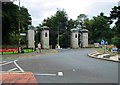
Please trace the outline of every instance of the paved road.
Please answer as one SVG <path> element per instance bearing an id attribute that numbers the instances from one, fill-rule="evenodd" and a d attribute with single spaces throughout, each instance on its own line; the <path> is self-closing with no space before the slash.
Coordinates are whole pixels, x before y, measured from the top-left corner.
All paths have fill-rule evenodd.
<path id="1" fill-rule="evenodd" d="M 117 83 L 118 81 L 118 63 L 109 61 L 100 60 L 91 58 L 87 56 L 87 52 L 88 53 L 95 51 L 95 49 L 89 49 L 86 48 L 82 49 L 72 49 L 74 50 L 68 49 L 62 49 L 58 51 L 60 52 L 55 54 L 49 55 L 48 55 L 33 57 L 20 59 L 17 61 L 16 62 L 22 70 L 26 71 L 30 71 L 33 72 L 37 79 L 39 83 Z M 4 70 L 5 70 L 8 65 L 5 65 Z"/>

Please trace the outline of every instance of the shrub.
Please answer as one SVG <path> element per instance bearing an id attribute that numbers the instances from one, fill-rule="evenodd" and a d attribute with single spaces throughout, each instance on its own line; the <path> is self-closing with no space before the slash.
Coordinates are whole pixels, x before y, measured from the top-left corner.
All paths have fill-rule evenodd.
<path id="1" fill-rule="evenodd" d="M 112 42 L 115 46 L 116 45 L 117 48 L 120 49 L 120 37 L 114 36 L 116 37 L 112 38 Z"/>

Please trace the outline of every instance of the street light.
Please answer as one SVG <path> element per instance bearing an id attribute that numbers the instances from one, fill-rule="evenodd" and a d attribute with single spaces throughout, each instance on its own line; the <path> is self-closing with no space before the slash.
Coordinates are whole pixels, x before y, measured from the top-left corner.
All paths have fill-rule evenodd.
<path id="1" fill-rule="evenodd" d="M 57 48 L 60 49 L 59 40 L 59 25 L 60 23 L 58 21 L 58 43 Z"/>
<path id="2" fill-rule="evenodd" d="M 60 49 L 61 49 L 60 46 L 60 38 L 59 37 L 60 25 L 64 24 L 60 22 L 58 22 L 58 36 L 57 45 L 58 43 L 57 48 Z M 67 26 L 65 26 L 66 31 L 67 30 Z M 68 25 L 68 21 L 66 24 Z"/>
<path id="3" fill-rule="evenodd" d="M 20 44 L 21 40 L 20 35 L 20 0 L 19 1 L 19 9 L 18 22 L 18 53 L 20 53 L 20 48 L 21 48 Z"/>

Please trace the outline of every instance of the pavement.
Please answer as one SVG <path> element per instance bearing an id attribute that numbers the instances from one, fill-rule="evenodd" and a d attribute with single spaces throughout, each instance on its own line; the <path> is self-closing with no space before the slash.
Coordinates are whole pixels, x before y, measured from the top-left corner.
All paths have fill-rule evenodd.
<path id="1" fill-rule="evenodd" d="M 26 85 L 27 82 L 28 84 L 29 85 L 30 85 L 31 82 L 32 84 L 33 85 L 37 85 L 37 81 L 33 73 L 31 72 L 18 73 L 14 73 L 10 72 L 12 73 L 4 73 L 0 74 L 1 77 L 2 75 L 2 78 L 0 80 L 1 81 L 3 82 L 0 82 L 2 84 L 11 85 L 9 84 L 13 85 L 12 84 L 18 85 L 22 84 L 20 85 Z"/>
<path id="2" fill-rule="evenodd" d="M 95 51 L 93 52 L 88 54 L 89 57 L 103 60 L 112 61 L 116 62 L 120 62 L 120 55 L 118 53 L 117 55 L 107 54 L 101 53 L 97 51 Z"/>

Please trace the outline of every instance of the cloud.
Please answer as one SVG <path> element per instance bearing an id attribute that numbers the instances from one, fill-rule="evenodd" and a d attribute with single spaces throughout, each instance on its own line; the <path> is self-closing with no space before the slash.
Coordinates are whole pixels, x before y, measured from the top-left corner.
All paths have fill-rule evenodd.
<path id="1" fill-rule="evenodd" d="M 35 26 L 41 23 L 43 19 L 48 18 L 46 17 L 50 17 L 50 16 L 55 14 L 57 10 L 57 8 L 63 9 L 64 8 L 69 17 L 69 18 L 76 19 L 79 14 L 83 13 L 88 15 L 88 17 L 96 16 L 97 15 L 101 12 L 103 12 L 107 15 L 109 15 L 109 12 L 114 5 L 118 5 L 118 1 L 120 0 L 88 0 L 90 1 L 86 0 L 21 0 L 21 5 L 26 6 L 24 7 L 28 8 L 30 14 L 31 14 L 33 22 L 34 27 Z M 14 2 L 17 4 L 18 4 L 18 2 Z"/>
<path id="2" fill-rule="evenodd" d="M 90 17 L 98 15 L 102 12 L 106 14 L 105 15 L 109 16 L 109 14 L 111 10 L 111 8 L 112 8 L 118 4 L 116 2 L 112 2 L 112 0 L 109 1 L 108 2 L 106 1 L 100 1 L 102 2 L 98 1 L 100 2 L 94 2 L 92 5 L 91 3 L 91 7 L 90 5 L 87 12 L 86 13 L 87 15 L 88 13 Z"/>

